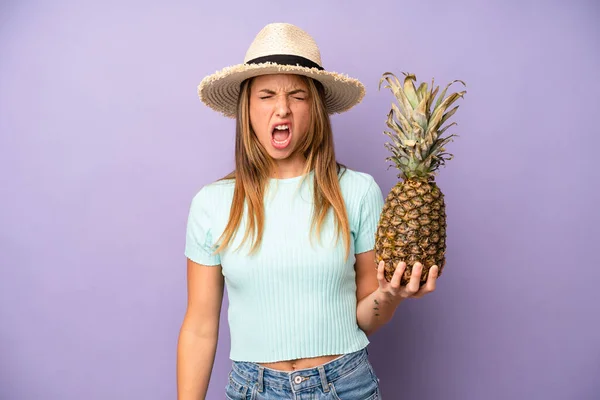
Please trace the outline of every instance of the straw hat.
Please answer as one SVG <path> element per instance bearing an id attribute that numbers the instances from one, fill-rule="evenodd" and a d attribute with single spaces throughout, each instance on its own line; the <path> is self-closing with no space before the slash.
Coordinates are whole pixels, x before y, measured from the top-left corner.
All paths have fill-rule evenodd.
<path id="1" fill-rule="evenodd" d="M 360 102 L 364 96 L 365 89 L 362 83 L 357 80 L 335 72 L 326 71 L 322 66 L 319 48 L 313 38 L 303 30 L 291 24 L 285 23 L 273 23 L 264 27 L 257 35 L 247 51 L 243 63 L 225 68 L 204 78 L 198 86 L 198 94 L 200 98 L 206 105 L 228 117 L 235 118 L 240 85 L 245 79 L 266 74 L 295 74 L 307 76 L 321 82 L 325 88 L 326 106 L 329 114 L 345 112 Z"/>

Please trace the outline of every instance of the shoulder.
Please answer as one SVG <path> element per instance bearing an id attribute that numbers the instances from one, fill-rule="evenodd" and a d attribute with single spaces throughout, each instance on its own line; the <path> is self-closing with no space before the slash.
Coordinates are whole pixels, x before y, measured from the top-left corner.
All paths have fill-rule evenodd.
<path id="1" fill-rule="evenodd" d="M 379 189 L 379 186 L 373 176 L 365 172 L 355 170 L 345 167 L 340 172 L 340 183 L 342 190 L 352 191 L 354 192 L 365 193 L 370 190 Z"/>
<path id="2" fill-rule="evenodd" d="M 365 203 L 371 204 L 377 207 L 383 203 L 383 194 L 380 187 L 374 177 L 367 173 L 347 168 L 340 170 L 340 185 L 342 193 L 347 205 L 350 209 L 363 207 Z"/>
<path id="3" fill-rule="evenodd" d="M 193 196 L 192 201 L 192 206 L 211 208 L 218 205 L 221 205 L 232 199 L 235 186 L 235 179 L 224 179 L 222 180 L 218 180 L 204 185 L 199 188 Z"/>

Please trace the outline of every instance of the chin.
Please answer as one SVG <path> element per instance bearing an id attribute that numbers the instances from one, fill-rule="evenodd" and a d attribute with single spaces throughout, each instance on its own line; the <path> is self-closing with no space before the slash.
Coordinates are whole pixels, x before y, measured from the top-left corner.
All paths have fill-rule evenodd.
<path id="1" fill-rule="evenodd" d="M 269 156 L 273 159 L 278 160 L 283 160 L 287 159 L 291 156 L 292 152 L 286 150 L 285 152 L 279 151 L 269 152 Z"/>
<path id="2" fill-rule="evenodd" d="M 277 149 L 272 146 L 269 142 L 267 149 L 268 149 L 268 153 L 271 158 L 278 160 L 283 160 L 288 158 L 295 153 L 295 145 L 294 143 L 290 143 L 286 148 L 282 149 Z"/>

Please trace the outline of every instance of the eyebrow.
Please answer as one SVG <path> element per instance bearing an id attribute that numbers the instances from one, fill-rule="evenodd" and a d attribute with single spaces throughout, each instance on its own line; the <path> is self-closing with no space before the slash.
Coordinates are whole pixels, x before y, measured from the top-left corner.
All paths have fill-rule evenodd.
<path id="1" fill-rule="evenodd" d="M 287 93 L 288 95 L 292 95 L 300 93 L 302 93 L 306 94 L 307 92 L 306 90 L 302 89 L 294 89 L 296 90 L 288 91 Z M 258 92 L 264 92 L 271 95 L 275 95 L 277 93 L 269 89 L 262 89 Z"/>

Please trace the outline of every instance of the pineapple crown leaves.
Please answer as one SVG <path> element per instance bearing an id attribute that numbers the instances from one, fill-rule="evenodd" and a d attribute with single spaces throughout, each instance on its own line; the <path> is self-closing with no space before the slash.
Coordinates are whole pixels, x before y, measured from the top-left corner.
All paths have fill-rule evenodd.
<path id="1" fill-rule="evenodd" d="M 383 131 L 392 140 L 384 146 L 393 154 L 385 160 L 394 162 L 394 166 L 400 170 L 400 178 L 433 180 L 437 169 L 444 165 L 446 161 L 452 159 L 453 155 L 445 152 L 444 146 L 458 135 L 441 136 L 450 127 L 458 124 L 454 122 L 442 128 L 445 122 L 454 115 L 459 106 L 446 111 L 456 100 L 463 97 L 466 91 L 449 94 L 446 98 L 447 91 L 452 84 L 459 82 L 466 86 L 462 80 L 454 80 L 445 87 L 434 103 L 439 90 L 439 86 L 435 87 L 433 78 L 430 87 L 424 81 L 417 87 L 415 86 L 416 78 L 415 74 L 403 73 L 405 77 L 402 83 L 392 72 L 385 72 L 379 82 L 379 91 L 383 82 L 388 82 L 384 87 L 390 89 L 397 100 L 397 104 L 393 103 L 386 122 L 391 131 Z"/>

